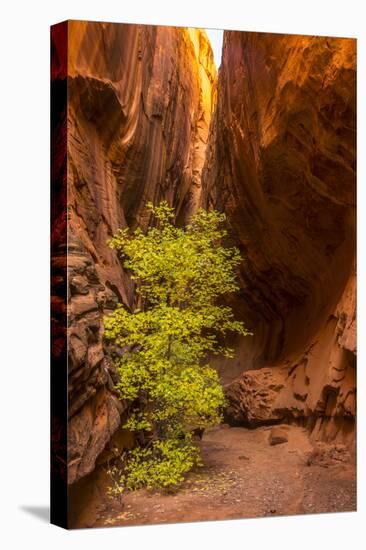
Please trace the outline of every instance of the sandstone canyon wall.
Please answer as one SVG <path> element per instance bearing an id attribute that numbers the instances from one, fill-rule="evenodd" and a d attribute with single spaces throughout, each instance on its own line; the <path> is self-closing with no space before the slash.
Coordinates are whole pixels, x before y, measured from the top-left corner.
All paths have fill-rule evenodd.
<path id="1" fill-rule="evenodd" d="M 187 216 L 198 205 L 201 179 L 212 109 L 214 105 L 216 74 L 211 48 L 204 30 L 70 21 L 67 25 L 67 86 L 68 90 L 67 143 L 68 284 L 69 290 L 68 316 L 69 366 L 68 482 L 73 483 L 91 472 L 109 442 L 110 447 L 126 442 L 118 431 L 123 407 L 114 392 L 115 373 L 112 362 L 103 346 L 103 316 L 114 308 L 119 300 L 131 307 L 134 299 L 133 287 L 120 265 L 115 252 L 108 248 L 107 241 L 119 227 L 148 227 L 145 202 L 165 199 L 175 206 L 179 223 L 183 223 Z M 54 84 L 65 79 L 65 73 L 53 70 Z M 55 66 L 59 55 L 60 42 L 53 40 Z M 53 181 L 65 177 L 53 174 Z M 64 164 L 59 163 L 58 171 L 64 170 Z M 53 256 L 66 253 L 64 248 Z"/>
<path id="2" fill-rule="evenodd" d="M 255 335 L 234 343 L 238 351 L 238 357 L 219 366 L 229 403 L 226 415 L 229 422 L 251 426 L 283 420 L 300 421 L 309 427 L 314 437 L 353 440 L 355 412 L 355 356 L 356 352 L 355 315 L 355 107 L 355 41 L 350 39 L 231 32 L 225 32 L 222 64 L 219 72 L 217 105 L 203 177 L 202 203 L 204 207 L 214 207 L 226 212 L 232 235 L 244 258 L 241 274 L 241 292 L 232 305 Z"/>
<path id="3" fill-rule="evenodd" d="M 53 163 L 55 206 L 52 240 L 54 333 L 60 336 L 59 356 L 61 368 L 66 350 L 61 344 L 65 309 L 57 297 L 60 288 L 68 284 L 68 409 L 68 482 L 72 484 L 85 477 L 117 447 L 131 443 L 120 427 L 124 409 L 113 389 L 117 377 L 103 339 L 103 318 L 120 300 L 130 308 L 134 302 L 133 286 L 106 242 L 119 227 L 149 226 L 145 209 L 145 202 L 166 199 L 177 209 L 177 223 L 183 223 L 199 205 L 226 211 L 232 241 L 241 249 L 244 260 L 240 275 L 241 290 L 231 301 L 235 312 L 253 332 L 253 336 L 232 342 L 238 352 L 234 360 L 223 360 L 217 366 L 224 383 L 229 404 L 226 414 L 228 422 L 252 426 L 284 420 L 305 423 L 316 437 L 353 439 L 355 410 L 355 46 L 354 40 L 230 32 L 225 32 L 223 58 L 217 82 L 210 42 L 204 31 L 166 27 L 77 22 L 66 24 L 67 64 L 61 62 L 63 37 L 53 34 L 53 90 L 68 90 L 68 107 L 56 113 L 59 122 L 54 129 L 55 156 Z M 64 278 L 68 249 L 68 281 Z M 67 199 L 67 220 L 62 209 Z M 67 222 L 68 242 L 63 241 Z"/>

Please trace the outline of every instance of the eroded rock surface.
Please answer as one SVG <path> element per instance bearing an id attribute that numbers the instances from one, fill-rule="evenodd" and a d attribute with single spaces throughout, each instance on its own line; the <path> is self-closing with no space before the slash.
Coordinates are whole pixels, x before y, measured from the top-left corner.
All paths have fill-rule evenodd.
<path id="1" fill-rule="evenodd" d="M 202 205 L 225 210 L 234 240 L 245 257 L 241 274 L 241 293 L 232 302 L 235 312 L 244 319 L 255 335 L 235 344 L 240 356 L 225 365 L 228 373 L 222 372 L 230 402 L 228 414 L 233 422 L 256 423 L 283 418 L 311 419 L 311 429 L 320 437 L 346 436 L 351 429 L 355 414 L 355 182 L 355 40 L 346 39 L 231 32 L 225 32 L 223 58 L 219 76 L 217 105 L 203 180 Z"/>
<path id="2" fill-rule="evenodd" d="M 226 417 L 233 424 L 252 427 L 282 421 L 297 421 L 309 428 L 315 438 L 330 440 L 334 439 L 339 435 L 347 442 L 354 442 L 354 420 L 356 416 L 355 329 L 354 305 L 354 276 L 353 274 L 335 311 L 316 334 L 311 344 L 294 359 L 289 359 L 280 364 L 247 371 L 226 386 L 226 395 L 228 402 Z M 350 309 L 347 314 L 345 307 Z M 345 341 L 349 347 L 345 347 Z"/>
<path id="3" fill-rule="evenodd" d="M 356 334 L 355 321 L 355 40 L 225 32 L 223 57 L 218 83 L 209 41 L 202 30 L 102 23 L 68 22 L 68 70 L 54 57 L 53 88 L 68 86 L 68 111 L 60 114 L 61 126 L 55 130 L 59 140 L 65 140 L 67 116 L 67 150 L 59 146 L 52 177 L 60 194 L 53 229 L 55 275 L 53 304 L 64 316 L 64 304 L 57 301 L 57 287 L 65 285 L 66 245 L 57 238 L 65 234 L 66 218 L 64 209 L 67 176 L 69 397 L 69 483 L 74 483 L 88 475 L 105 454 L 113 452 L 106 443 L 117 436 L 124 407 L 112 390 L 116 374 L 103 342 L 103 316 L 114 308 L 118 300 L 131 307 L 135 299 L 133 286 L 106 242 L 119 227 L 147 227 L 150 222 L 144 203 L 166 199 L 177 209 L 177 223 L 182 224 L 199 205 L 226 211 L 231 243 L 238 246 L 245 260 L 240 275 L 240 292 L 231 300 L 236 316 L 244 320 L 254 336 L 230 342 L 237 352 L 234 360 L 220 360 L 219 370 L 228 396 L 227 420 L 252 427 L 284 421 L 305 424 L 317 439 L 354 439 Z M 60 365 L 63 357 L 63 328 L 55 315 L 53 329 L 60 334 Z M 56 52 L 61 42 L 55 41 Z"/>
<path id="4" fill-rule="evenodd" d="M 164 198 L 176 207 L 179 224 L 198 206 L 211 113 L 214 105 L 216 74 L 211 47 L 203 30 L 195 29 L 71 21 L 67 25 L 68 62 L 67 71 L 60 72 L 57 64 L 60 42 L 54 41 L 53 82 L 68 80 L 67 142 L 68 289 L 69 413 L 68 454 L 69 463 L 68 482 L 73 483 L 91 472 L 107 443 L 120 424 L 120 415 L 124 409 L 113 390 L 114 374 L 113 364 L 103 346 L 103 316 L 113 309 L 119 300 L 131 307 L 135 298 L 131 282 L 122 269 L 114 251 L 108 248 L 107 241 L 119 227 L 147 227 L 150 221 L 145 206 L 147 201 L 158 202 Z M 60 162 L 54 169 L 65 172 L 65 163 Z M 55 172 L 53 182 L 59 177 Z"/>

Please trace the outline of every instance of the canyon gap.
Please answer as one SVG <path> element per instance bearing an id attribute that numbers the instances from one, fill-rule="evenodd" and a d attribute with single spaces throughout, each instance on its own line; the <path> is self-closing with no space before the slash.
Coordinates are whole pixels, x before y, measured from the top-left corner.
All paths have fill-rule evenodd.
<path id="1" fill-rule="evenodd" d="M 124 410 L 113 390 L 116 375 L 107 349 L 103 345 L 103 317 L 120 301 L 131 307 L 135 299 L 132 285 L 106 241 L 120 227 L 148 226 L 145 202 L 166 199 L 177 209 L 180 224 L 200 205 L 225 211 L 235 244 L 239 246 L 245 262 L 241 274 L 241 292 L 232 305 L 254 334 L 253 340 L 235 341 L 237 359 L 218 364 L 229 402 L 227 418 L 230 423 L 253 426 L 282 420 L 302 422 L 316 438 L 354 442 L 355 406 L 355 40 L 252 33 L 225 32 L 222 64 L 217 78 L 209 43 L 204 30 L 81 22 L 68 22 L 68 64 L 66 70 L 53 70 L 54 85 L 68 84 L 68 111 L 57 114 L 67 130 L 67 174 L 64 156 L 54 163 L 53 182 L 59 182 L 60 195 L 66 191 L 61 185 L 67 175 L 68 204 L 69 358 L 69 457 L 68 481 L 71 485 L 91 473 L 106 457 L 109 447 L 130 444 L 119 428 Z M 62 211 L 53 230 L 54 265 L 65 266 L 65 249 L 57 234 L 64 221 Z M 57 51 L 59 44 L 54 34 L 53 47 Z"/>

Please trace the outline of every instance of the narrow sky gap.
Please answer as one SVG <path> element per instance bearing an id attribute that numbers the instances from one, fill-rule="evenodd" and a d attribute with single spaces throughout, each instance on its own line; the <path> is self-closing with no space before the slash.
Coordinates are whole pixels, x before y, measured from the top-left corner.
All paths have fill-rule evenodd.
<path id="1" fill-rule="evenodd" d="M 217 70 L 220 67 L 221 63 L 222 52 L 223 38 L 223 30 L 217 29 L 205 29 L 211 44 L 212 49 L 214 54 L 214 59 Z"/>

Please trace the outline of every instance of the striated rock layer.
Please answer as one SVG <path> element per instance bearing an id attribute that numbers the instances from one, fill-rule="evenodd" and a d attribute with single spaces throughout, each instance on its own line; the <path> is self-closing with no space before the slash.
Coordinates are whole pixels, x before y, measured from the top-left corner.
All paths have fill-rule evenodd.
<path id="1" fill-rule="evenodd" d="M 124 444 L 118 429 L 123 408 L 113 390 L 116 373 L 103 345 L 103 316 L 114 308 L 119 300 L 131 307 L 134 300 L 133 286 L 123 271 L 114 251 L 107 247 L 107 241 L 119 227 L 147 226 L 149 222 L 145 207 L 147 201 L 157 202 L 164 199 L 175 206 L 179 223 L 183 223 L 189 213 L 198 206 L 202 173 L 211 115 L 214 104 L 216 74 L 211 47 L 204 31 L 195 29 L 71 21 L 67 24 L 67 43 L 68 53 L 67 76 L 58 70 L 60 42 L 53 41 L 53 81 L 67 78 L 68 93 L 67 136 L 68 290 L 69 410 L 68 441 L 68 482 L 73 483 L 91 472 L 104 450 L 107 457 L 115 443 Z M 65 172 L 65 166 L 60 164 L 59 170 Z M 53 181 L 61 177 L 54 173 Z"/>
<path id="2" fill-rule="evenodd" d="M 355 147 L 355 40 L 349 39 L 230 32 L 225 32 L 222 64 L 219 73 L 217 103 L 202 184 L 202 205 L 225 210 L 233 236 L 245 259 L 241 273 L 241 293 L 233 304 L 236 311 L 246 322 L 255 335 L 235 343 L 239 356 L 220 367 L 229 403 L 226 414 L 228 421 L 253 426 L 282 420 L 303 422 L 319 438 L 352 438 L 355 415 L 355 171 L 356 154 Z"/>
<path id="3" fill-rule="evenodd" d="M 177 223 L 182 224 L 200 204 L 226 211 L 232 242 L 238 245 L 245 260 L 240 275 L 241 291 L 231 302 L 236 314 L 253 332 L 253 336 L 230 342 L 237 352 L 234 360 L 221 360 L 217 367 L 226 386 L 228 422 L 252 427 L 279 422 L 298 422 L 308 427 L 316 438 L 353 440 L 355 413 L 355 294 L 355 44 L 354 40 L 233 32 L 225 32 L 223 58 L 217 83 L 211 48 L 203 30 L 71 21 L 53 38 L 52 87 L 64 97 L 67 85 L 68 107 L 58 107 L 52 180 L 55 188 L 52 241 L 54 334 L 60 367 L 64 364 L 63 329 L 66 309 L 58 297 L 60 288 L 68 287 L 68 480 L 78 494 L 78 483 L 120 447 L 133 444 L 120 426 L 124 407 L 113 391 L 116 374 L 103 341 L 103 317 L 120 301 L 131 307 L 135 299 L 133 287 L 114 253 L 106 242 L 119 227 L 149 226 L 145 203 L 165 199 L 177 209 Z M 67 66 L 61 61 L 67 28 Z M 65 434 L 62 434 L 62 457 L 65 453 Z M 67 253 L 68 280 L 65 275 Z"/>

